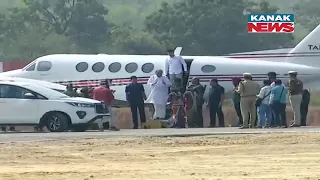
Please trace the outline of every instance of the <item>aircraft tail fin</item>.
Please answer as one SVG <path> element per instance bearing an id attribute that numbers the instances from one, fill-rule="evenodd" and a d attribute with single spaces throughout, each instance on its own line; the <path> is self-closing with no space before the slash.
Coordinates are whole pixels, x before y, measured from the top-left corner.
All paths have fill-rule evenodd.
<path id="1" fill-rule="evenodd" d="M 175 51 L 174 52 L 175 56 L 180 56 L 182 49 L 182 47 L 176 47 Z"/>
<path id="2" fill-rule="evenodd" d="M 320 67 L 320 24 L 312 31 L 299 43 L 290 51 L 286 60 L 287 62 L 312 66 Z"/>

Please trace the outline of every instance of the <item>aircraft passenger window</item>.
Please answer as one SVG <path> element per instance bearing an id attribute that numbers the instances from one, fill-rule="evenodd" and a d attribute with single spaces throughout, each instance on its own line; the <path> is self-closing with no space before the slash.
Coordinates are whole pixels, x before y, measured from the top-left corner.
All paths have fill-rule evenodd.
<path id="1" fill-rule="evenodd" d="M 154 64 L 150 63 L 146 63 L 144 64 L 143 64 L 141 68 L 144 73 L 148 73 L 152 72 L 154 68 Z"/>
<path id="2" fill-rule="evenodd" d="M 117 62 L 112 63 L 110 64 L 108 69 L 110 70 L 108 71 L 115 73 L 119 71 L 120 71 L 121 67 L 121 63 Z"/>
<path id="3" fill-rule="evenodd" d="M 36 66 L 36 63 L 33 64 L 27 68 L 26 67 L 26 71 L 34 71 Z"/>
<path id="4" fill-rule="evenodd" d="M 215 71 L 216 69 L 216 67 L 212 65 L 204 65 L 203 67 L 202 65 L 201 71 L 205 73 L 210 73 Z"/>
<path id="5" fill-rule="evenodd" d="M 89 64 L 88 66 L 88 63 L 84 62 L 81 62 L 76 65 L 76 70 L 79 72 L 85 72 L 88 68 Z"/>
<path id="6" fill-rule="evenodd" d="M 103 71 L 105 67 L 105 64 L 101 62 L 99 62 L 95 63 L 92 67 L 92 70 L 97 73 Z"/>
<path id="7" fill-rule="evenodd" d="M 125 66 L 125 70 L 129 73 L 133 73 L 134 72 L 138 69 L 138 65 L 136 63 L 132 62 L 130 63 Z"/>
<path id="8" fill-rule="evenodd" d="M 52 63 L 48 61 L 42 61 L 38 63 L 37 67 L 37 71 L 49 71 L 52 67 Z"/>

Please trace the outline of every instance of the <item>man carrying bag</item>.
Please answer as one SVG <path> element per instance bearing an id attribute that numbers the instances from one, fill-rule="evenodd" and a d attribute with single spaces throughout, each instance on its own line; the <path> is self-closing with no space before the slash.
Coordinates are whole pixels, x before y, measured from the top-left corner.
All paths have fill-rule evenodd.
<path id="1" fill-rule="evenodd" d="M 272 116 L 272 112 L 270 107 L 269 106 L 270 97 L 271 91 L 271 86 L 270 88 L 271 81 L 269 80 L 264 80 L 263 82 L 264 86 L 261 89 L 257 97 L 255 104 L 257 106 L 258 112 L 258 123 L 257 127 L 260 128 L 265 128 L 266 126 L 271 124 Z"/>

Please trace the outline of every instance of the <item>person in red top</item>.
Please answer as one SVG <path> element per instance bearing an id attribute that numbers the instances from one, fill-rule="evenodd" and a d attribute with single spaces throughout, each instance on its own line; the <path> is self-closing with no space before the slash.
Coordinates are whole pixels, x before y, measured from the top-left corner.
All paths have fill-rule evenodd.
<path id="1" fill-rule="evenodd" d="M 103 102 L 105 102 L 104 103 L 110 114 L 110 120 L 109 122 L 110 130 L 114 130 L 116 131 L 120 129 L 116 128 L 114 121 L 115 121 L 115 117 L 111 106 L 114 99 L 114 95 L 113 94 L 114 92 L 115 91 L 110 89 L 108 80 L 103 81 L 100 86 L 93 89 L 92 95 L 93 99 Z M 99 124 L 98 122 L 99 128 L 102 132 L 103 128 L 103 124 L 104 120 L 103 118 Z"/>

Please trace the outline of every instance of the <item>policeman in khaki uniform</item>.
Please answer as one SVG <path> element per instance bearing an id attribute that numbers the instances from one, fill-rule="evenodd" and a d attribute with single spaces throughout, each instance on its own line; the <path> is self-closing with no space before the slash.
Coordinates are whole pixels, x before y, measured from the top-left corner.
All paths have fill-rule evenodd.
<path id="1" fill-rule="evenodd" d="M 289 98 L 292 109 L 294 115 L 294 119 L 291 125 L 291 127 L 300 127 L 301 119 L 301 114 L 300 109 L 302 98 L 303 89 L 303 85 L 302 81 L 297 78 L 297 76 L 298 72 L 294 71 L 290 71 L 288 72 L 290 79 L 288 83 L 289 94 Z"/>
<path id="2" fill-rule="evenodd" d="M 241 111 L 243 118 L 243 126 L 239 127 L 242 129 L 245 128 L 249 128 L 248 120 L 249 118 L 249 112 L 250 114 L 250 127 L 253 128 L 256 120 L 256 104 L 255 106 L 256 96 L 260 90 L 260 85 L 257 83 L 251 80 L 253 76 L 249 73 L 244 73 L 243 75 L 244 81 L 240 82 L 238 88 L 234 90 L 239 93 L 241 97 L 240 105 Z"/>

